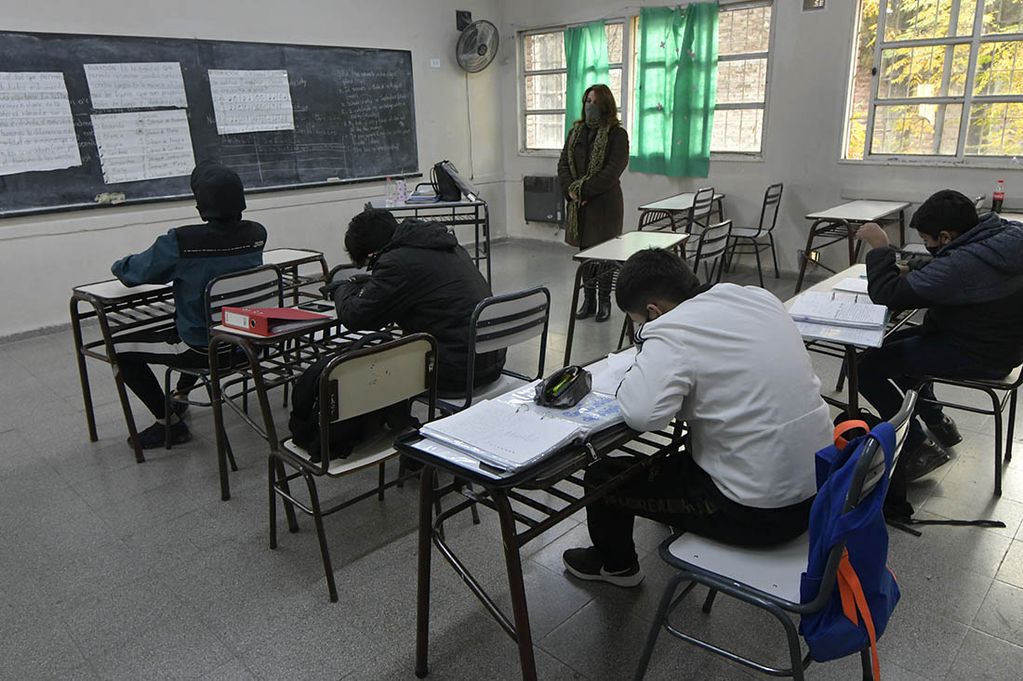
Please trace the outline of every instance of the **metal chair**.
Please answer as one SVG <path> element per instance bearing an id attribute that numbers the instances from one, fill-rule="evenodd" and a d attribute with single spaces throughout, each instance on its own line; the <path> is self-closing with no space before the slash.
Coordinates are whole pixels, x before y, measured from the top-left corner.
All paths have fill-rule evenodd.
<path id="1" fill-rule="evenodd" d="M 669 211 L 659 210 L 644 210 L 640 214 L 637 231 L 670 231 L 675 232 L 678 228 L 675 218 L 675 214 Z"/>
<path id="2" fill-rule="evenodd" d="M 205 307 L 210 329 L 221 323 L 223 307 L 279 307 L 283 305 L 283 287 L 281 273 L 275 265 L 264 265 L 259 267 L 219 276 L 208 282 L 205 294 Z M 172 398 L 171 379 L 173 373 L 194 377 L 207 391 L 208 402 L 186 399 L 176 401 L 193 406 L 209 407 L 212 402 L 212 394 L 209 382 L 209 367 L 191 369 L 167 367 L 164 378 L 165 413 L 170 415 Z M 228 443 L 227 452 L 232 470 L 238 470 Z M 170 449 L 170 430 L 167 429 L 166 448 Z M 188 392 L 195 388 L 194 382 Z"/>
<path id="3" fill-rule="evenodd" d="M 731 234 L 731 242 L 727 257 L 727 265 L 730 270 L 733 257 L 750 254 L 755 254 L 760 286 L 765 287 L 760 254 L 762 250 L 770 250 L 775 270 L 775 279 L 780 278 L 780 273 L 773 236 L 773 230 L 776 226 L 781 198 L 783 191 L 783 183 L 777 183 L 769 186 L 765 192 L 758 227 L 733 227 Z M 767 239 L 767 243 L 762 243 L 763 239 Z M 739 249 L 745 247 L 744 251 Z"/>
<path id="4" fill-rule="evenodd" d="M 707 275 L 707 281 L 719 282 L 724 268 L 725 256 L 732 228 L 731 219 L 709 226 L 692 240 L 694 247 L 694 253 L 691 261 L 693 271 L 697 273 L 701 263 Z M 717 268 L 717 277 L 713 275 Z"/>
<path id="5" fill-rule="evenodd" d="M 979 391 L 988 396 L 992 406 L 988 409 L 939 399 L 925 401 L 942 406 L 978 414 L 994 416 L 995 422 L 994 481 L 994 494 L 1000 496 L 1002 492 L 1001 478 L 1003 465 L 1011 461 L 1018 391 L 1023 382 L 1023 367 L 1018 367 L 1001 380 L 961 379 L 929 376 L 923 378 L 922 383 L 939 384 Z M 1009 408 L 1007 425 L 1002 418 L 1007 401 Z M 1003 424 L 1006 432 L 1003 446 Z"/>
<path id="6" fill-rule="evenodd" d="M 473 402 L 501 394 L 542 377 L 544 368 L 549 321 L 551 295 L 546 287 L 536 287 L 531 289 L 488 297 L 478 303 L 470 321 L 468 347 L 470 357 L 503 349 L 539 337 L 538 365 L 536 375 L 529 376 L 506 369 L 502 370 L 500 378 L 489 384 L 474 389 L 475 373 L 475 362 L 467 362 L 465 390 L 461 398 L 440 398 L 436 404 L 442 413 L 451 414 L 469 407 Z"/>
<path id="7" fill-rule="evenodd" d="M 753 549 L 726 545 L 687 532 L 673 536 L 660 545 L 660 554 L 663 560 L 680 572 L 670 580 L 662 597 L 634 678 L 639 681 L 644 677 L 658 636 L 662 627 L 672 635 L 729 660 L 766 674 L 803 680 L 805 670 L 811 659 L 803 656 L 794 615 L 803 615 L 820 611 L 829 601 L 835 585 L 839 561 L 846 546 L 840 544 L 832 547 L 818 594 L 811 600 L 802 604 L 800 597 L 800 578 L 807 566 L 809 546 L 808 534 L 779 546 L 763 549 Z M 698 584 L 706 585 L 710 589 L 703 606 L 703 612 L 709 614 L 718 592 L 767 611 L 781 622 L 785 629 L 791 666 L 787 668 L 770 667 L 677 629 L 667 619 Z M 861 454 L 845 505 L 845 512 L 850 511 L 882 482 L 884 470 L 884 455 L 877 442 L 870 440 Z M 908 390 L 900 412 L 890 420 L 896 432 L 895 461 L 899 456 L 916 402 L 917 393 Z M 861 651 L 863 679 L 873 679 L 869 648 Z M 676 598 L 675 593 L 682 582 L 690 582 Z"/>
<path id="8" fill-rule="evenodd" d="M 437 344 L 431 335 L 420 333 L 336 356 L 324 369 L 319 379 L 319 405 L 331 405 L 320 409 L 321 460 L 315 463 L 308 452 L 289 438 L 282 440 L 280 448 L 272 447 L 268 459 L 270 539 L 270 549 L 277 548 L 276 506 L 277 496 L 314 518 L 331 603 L 339 600 L 323 523 L 324 517 L 375 495 L 382 500 L 385 489 L 400 484 L 406 477 L 401 466 L 395 479 L 386 482 L 385 462 L 397 455 L 392 443 L 397 434 L 385 430 L 357 446 L 347 458 L 330 460 L 330 424 L 363 415 L 426 394 L 429 421 L 434 419 L 436 408 Z M 375 488 L 324 509 L 319 498 L 316 482 L 318 477 L 338 478 L 360 472 L 374 466 L 379 467 L 378 480 Z M 308 506 L 290 493 L 287 483 L 299 477 L 305 481 L 309 496 Z M 278 460 L 298 471 L 279 479 L 275 460 Z"/>

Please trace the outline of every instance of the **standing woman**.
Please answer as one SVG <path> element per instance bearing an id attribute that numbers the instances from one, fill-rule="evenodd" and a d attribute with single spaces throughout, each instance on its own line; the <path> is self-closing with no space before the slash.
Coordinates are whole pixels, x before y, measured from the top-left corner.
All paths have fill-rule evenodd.
<path id="1" fill-rule="evenodd" d="M 568 203 L 566 234 L 566 242 L 583 250 L 621 235 L 624 209 L 620 178 L 628 163 L 629 149 L 628 135 L 618 120 L 616 102 L 609 88 L 602 83 L 587 88 L 583 100 L 583 115 L 571 128 L 558 164 L 558 177 Z M 584 273 L 584 300 L 575 317 L 585 319 L 596 313 L 596 322 L 606 321 L 611 314 L 610 298 L 611 270 L 603 268 Z"/>

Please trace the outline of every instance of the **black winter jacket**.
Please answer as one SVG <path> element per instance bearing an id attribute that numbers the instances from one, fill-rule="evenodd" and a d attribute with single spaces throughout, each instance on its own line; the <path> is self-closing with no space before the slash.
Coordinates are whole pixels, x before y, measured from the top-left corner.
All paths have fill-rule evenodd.
<path id="1" fill-rule="evenodd" d="M 337 288 L 334 297 L 340 319 L 346 328 L 357 331 L 379 329 L 394 321 L 405 333 L 427 332 L 437 340 L 439 353 L 438 385 L 442 392 L 463 394 L 466 384 L 469 325 L 475 305 L 491 294 L 489 286 L 466 251 L 443 224 L 407 219 L 399 225 L 391 241 L 370 264 L 371 276 L 346 282 Z M 497 380 L 504 365 L 505 350 L 480 354 L 476 359 L 474 385 L 479 386 Z"/>
<path id="2" fill-rule="evenodd" d="M 869 295 L 874 303 L 897 309 L 927 308 L 923 328 L 925 333 L 939 334 L 952 340 L 964 352 L 994 370 L 1008 371 L 1023 362 L 1023 224 L 1002 220 L 997 214 L 991 213 L 982 217 L 977 225 L 938 251 L 934 258 L 922 265 L 915 265 L 906 276 L 901 276 L 896 264 L 896 252 L 892 247 L 871 250 L 866 257 Z"/>

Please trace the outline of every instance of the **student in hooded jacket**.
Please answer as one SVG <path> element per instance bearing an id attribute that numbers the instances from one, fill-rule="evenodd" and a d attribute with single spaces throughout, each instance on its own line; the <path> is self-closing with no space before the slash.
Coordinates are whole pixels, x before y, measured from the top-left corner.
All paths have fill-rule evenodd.
<path id="1" fill-rule="evenodd" d="M 399 224 L 390 211 L 368 209 L 352 218 L 345 236 L 345 246 L 355 266 L 367 268 L 369 273 L 335 284 L 334 296 L 339 318 L 347 329 L 355 331 L 380 329 L 393 322 L 406 333 L 427 332 L 438 342 L 438 391 L 444 397 L 464 396 L 469 358 L 469 325 L 476 305 L 491 294 L 489 285 L 457 238 L 442 224 L 409 218 Z M 506 354 L 504 349 L 475 355 L 474 388 L 490 383 L 500 377 Z"/>
<path id="2" fill-rule="evenodd" d="M 175 228 L 160 237 L 145 251 L 119 259 L 111 266 L 112 273 L 125 285 L 172 283 L 175 306 L 175 327 L 160 331 L 142 331 L 116 337 L 114 345 L 118 365 L 127 387 L 138 396 L 157 421 L 138 434 L 141 447 L 147 449 L 163 446 L 169 427 L 171 444 L 182 444 L 190 439 L 190 432 L 181 417 L 188 404 L 174 402 L 171 414 L 165 413 L 165 400 L 162 385 L 149 365 L 159 365 L 181 368 L 209 367 L 205 290 L 209 282 L 219 276 L 260 266 L 267 235 L 262 224 L 241 219 L 246 206 L 242 182 L 234 171 L 210 161 L 203 161 L 191 173 L 191 187 L 202 223 Z M 195 382 L 192 377 L 182 377 L 174 396 L 182 400 Z M 231 356 L 228 350 L 220 359 L 225 362 Z"/>
<path id="3" fill-rule="evenodd" d="M 865 351 L 859 363 L 859 391 L 886 420 L 899 411 L 905 390 L 916 386 L 922 376 L 976 379 L 1001 379 L 1023 362 L 1023 224 L 1002 219 L 996 212 L 978 216 L 973 200 L 959 192 L 947 189 L 931 195 L 913 215 L 910 226 L 918 231 L 932 257 L 911 261 L 906 269 L 897 263 L 897 254 L 880 225 L 869 223 L 859 229 L 857 237 L 871 246 L 866 258 L 869 297 L 875 303 L 897 309 L 927 308 L 923 323 L 891 334 L 881 348 Z M 910 427 L 899 464 L 907 481 L 922 477 L 951 460 L 947 449 L 963 440 L 954 422 L 928 400 L 935 398 L 931 384 L 921 386 L 916 415 Z M 923 422 L 933 439 L 929 439 L 919 420 Z"/>

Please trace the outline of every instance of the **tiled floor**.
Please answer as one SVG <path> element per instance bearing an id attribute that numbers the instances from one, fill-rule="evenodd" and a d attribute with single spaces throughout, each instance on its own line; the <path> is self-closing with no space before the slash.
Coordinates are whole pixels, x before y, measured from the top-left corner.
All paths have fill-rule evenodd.
<path id="1" fill-rule="evenodd" d="M 305 518 L 299 535 L 282 532 L 280 550 L 270 552 L 266 537 L 265 444 L 244 425 L 229 417 L 229 429 L 241 470 L 232 475 L 233 500 L 219 501 L 210 412 L 194 408 L 190 423 L 195 440 L 171 451 L 155 450 L 141 466 L 132 461 L 108 369 L 91 364 L 101 440 L 88 443 L 69 333 L 61 333 L 0 346 L 0 679 L 191 678 L 214 679 L 411 679 L 414 644 L 416 484 L 389 493 L 383 502 L 367 501 L 326 521 L 342 599 L 328 604 L 312 524 Z M 890 559 L 905 594 L 880 645 L 885 679 L 1020 679 L 1023 672 L 1023 473 L 1018 462 L 1006 470 L 1004 496 L 992 498 L 992 419 L 964 416 L 957 418 L 966 435 L 954 463 L 914 487 L 912 495 L 923 516 L 992 517 L 1006 521 L 1007 529 L 931 527 L 919 538 L 893 531 Z M 629 679 L 659 593 L 670 573 L 654 552 L 666 530 L 641 522 L 637 534 L 647 581 L 632 591 L 571 581 L 562 574 L 560 551 L 587 542 L 585 526 L 572 520 L 528 546 L 525 571 L 541 679 Z M 431 679 L 517 679 L 516 649 L 440 559 L 435 559 L 431 660 Z M 512 241 L 495 248 L 495 288 L 501 292 L 543 282 L 555 294 L 547 367 L 561 365 L 573 267 L 567 246 Z M 781 638 L 762 615 L 720 598 L 711 617 L 702 615 L 694 601 L 679 616 L 693 628 L 777 660 Z M 745 679 L 746 672 L 676 641 L 661 638 L 648 679 Z M 500 590 L 501 564 L 495 519 L 486 513 L 479 528 L 458 520 L 448 525 L 448 538 Z M 616 343 L 622 317 L 617 314 L 610 324 L 579 323 L 575 360 L 601 355 Z M 810 666 L 809 679 L 858 679 L 858 659 Z M 814 358 L 825 385 L 833 385 L 837 366 L 828 358 Z M 783 298 L 791 294 L 791 279 L 768 283 Z M 513 362 L 526 369 L 529 347 L 513 353 Z M 749 283 L 749 273 L 732 278 Z"/>

